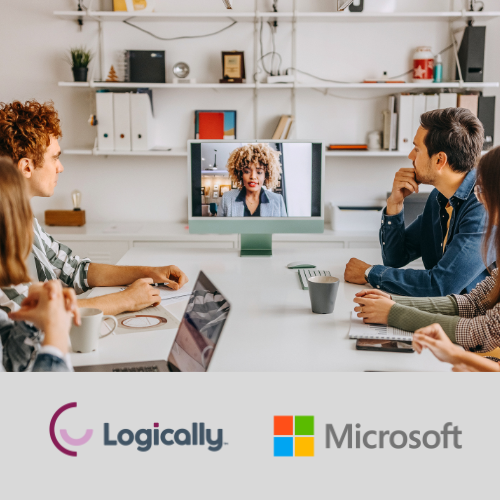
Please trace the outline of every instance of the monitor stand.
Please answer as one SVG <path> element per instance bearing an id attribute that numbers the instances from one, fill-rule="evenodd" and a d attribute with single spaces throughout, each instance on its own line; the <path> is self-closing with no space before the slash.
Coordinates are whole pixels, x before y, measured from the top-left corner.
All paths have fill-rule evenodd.
<path id="1" fill-rule="evenodd" d="M 240 243 L 241 244 L 240 255 L 241 257 L 248 256 L 272 256 L 272 234 L 241 234 Z"/>

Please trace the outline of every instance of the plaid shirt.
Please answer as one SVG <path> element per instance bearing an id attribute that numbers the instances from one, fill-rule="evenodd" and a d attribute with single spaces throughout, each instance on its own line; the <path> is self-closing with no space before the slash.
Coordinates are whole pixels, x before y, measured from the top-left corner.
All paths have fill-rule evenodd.
<path id="1" fill-rule="evenodd" d="M 492 308 L 488 308 L 486 300 L 489 292 L 494 288 L 498 273 L 498 269 L 495 269 L 492 274 L 476 286 L 476 288 L 466 295 L 453 295 L 458 305 L 460 319 L 456 329 L 456 341 L 466 349 L 473 352 L 489 352 L 500 346 L 500 303 L 495 304 Z"/>
<path id="2" fill-rule="evenodd" d="M 36 267 L 38 281 L 43 282 L 54 279 L 59 279 L 66 285 L 75 289 L 76 294 L 80 294 L 90 289 L 87 279 L 88 268 L 90 263 L 90 259 L 83 259 L 73 254 L 71 249 L 55 240 L 40 227 L 38 221 L 34 217 L 34 236 L 32 254 Z M 7 312 L 19 309 L 21 303 L 27 295 L 30 283 L 0 289 L 0 307 Z"/>

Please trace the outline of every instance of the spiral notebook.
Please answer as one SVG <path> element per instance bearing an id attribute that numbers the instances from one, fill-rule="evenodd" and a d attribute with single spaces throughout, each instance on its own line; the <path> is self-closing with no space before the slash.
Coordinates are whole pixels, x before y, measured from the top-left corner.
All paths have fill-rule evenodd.
<path id="1" fill-rule="evenodd" d="M 413 336 L 413 332 L 406 331 L 386 325 L 378 324 L 365 324 L 362 319 L 357 317 L 355 312 L 351 312 L 351 321 L 350 325 L 349 338 L 354 339 L 379 339 L 390 340 L 411 341 Z"/>

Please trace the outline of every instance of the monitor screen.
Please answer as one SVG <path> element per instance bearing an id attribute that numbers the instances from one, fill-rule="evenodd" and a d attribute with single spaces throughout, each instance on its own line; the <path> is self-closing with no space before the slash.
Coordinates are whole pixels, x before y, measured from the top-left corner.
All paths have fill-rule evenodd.
<path id="1" fill-rule="evenodd" d="M 264 218 L 309 218 L 322 216 L 321 186 L 322 176 L 322 143 L 281 141 L 255 142 L 201 141 L 190 143 L 191 173 L 191 217 L 214 218 L 219 219 L 241 217 Z"/>
<path id="2" fill-rule="evenodd" d="M 192 372 L 205 372 L 208 368 L 230 310 L 230 304 L 206 276 L 203 272 L 200 272 L 187 306 L 168 358 L 168 364 L 170 371 Z"/>

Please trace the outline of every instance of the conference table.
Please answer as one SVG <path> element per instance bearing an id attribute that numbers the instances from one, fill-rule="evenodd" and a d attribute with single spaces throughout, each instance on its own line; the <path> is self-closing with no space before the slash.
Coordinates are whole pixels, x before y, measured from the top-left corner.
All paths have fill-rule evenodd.
<path id="1" fill-rule="evenodd" d="M 439 362 L 428 350 L 421 354 L 361 351 L 356 350 L 356 341 L 348 338 L 354 294 L 365 287 L 344 282 L 343 277 L 346 264 L 352 256 L 371 264 L 382 264 L 379 249 L 328 249 L 319 247 L 294 250 L 284 248 L 275 249 L 272 257 L 241 257 L 236 249 L 165 249 L 136 247 L 129 250 L 117 264 L 159 266 L 175 264 L 185 272 L 191 283 L 195 281 L 201 269 L 231 304 L 231 310 L 210 365 L 209 371 L 232 372 L 331 372 L 364 371 L 449 371 L 451 365 Z M 91 353 L 71 353 L 72 363 L 76 366 L 167 359 L 177 330 L 168 330 L 110 335 L 100 340 L 98 350 Z M 312 314 L 308 290 L 302 290 L 297 271 L 287 269 L 287 264 L 294 261 L 304 261 L 316 265 L 319 270 L 327 270 L 341 281 L 333 314 Z M 164 306 L 177 320 L 182 318 L 187 300 Z"/>

